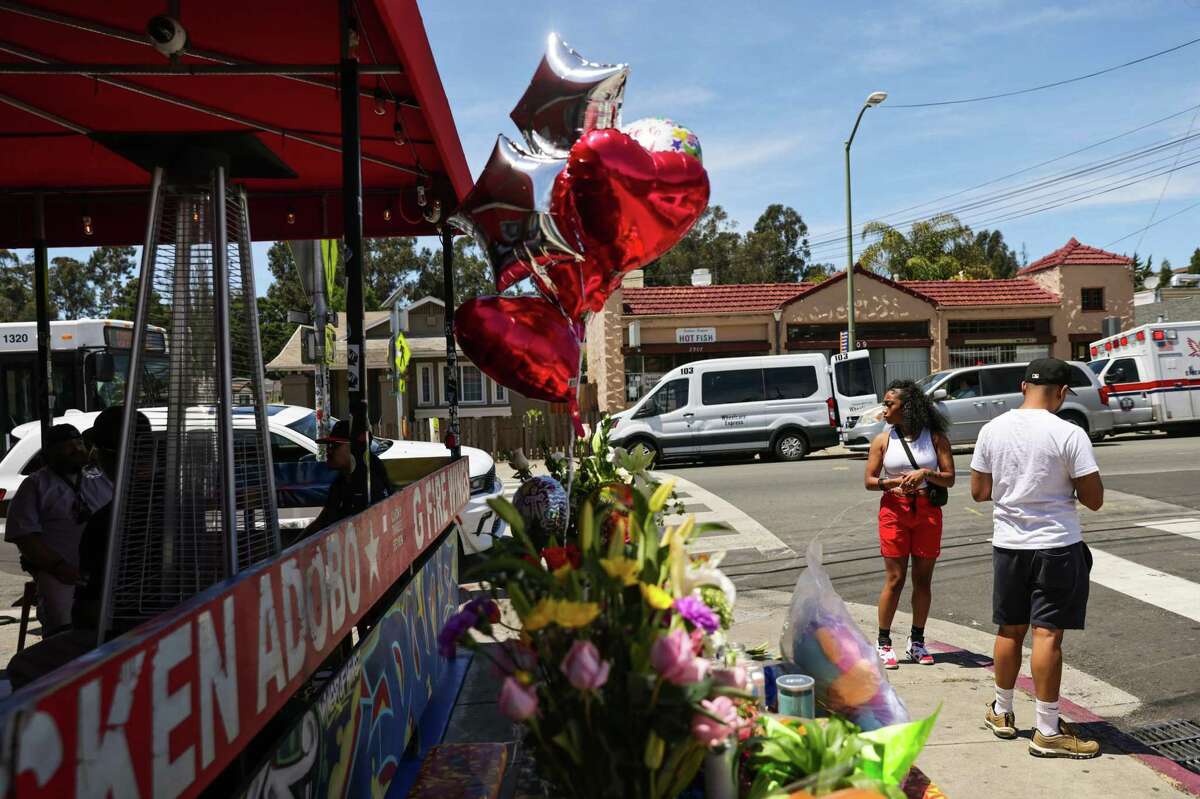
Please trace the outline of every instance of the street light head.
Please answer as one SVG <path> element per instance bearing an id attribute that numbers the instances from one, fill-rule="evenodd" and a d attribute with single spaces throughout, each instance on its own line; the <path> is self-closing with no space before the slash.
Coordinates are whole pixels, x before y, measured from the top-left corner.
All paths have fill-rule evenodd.
<path id="1" fill-rule="evenodd" d="M 887 92 L 877 91 L 869 95 L 865 102 L 866 106 L 876 106 L 885 101 L 888 95 Z"/>

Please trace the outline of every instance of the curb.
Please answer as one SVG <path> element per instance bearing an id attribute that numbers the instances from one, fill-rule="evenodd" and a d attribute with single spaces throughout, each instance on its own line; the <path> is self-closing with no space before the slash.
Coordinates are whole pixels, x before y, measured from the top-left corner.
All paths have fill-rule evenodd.
<path id="1" fill-rule="evenodd" d="M 1138 760 L 1183 790 L 1193 795 L 1200 796 L 1200 774 L 1195 774 L 1166 757 L 1145 752 L 1146 747 L 1104 719 L 1085 708 L 1060 696 L 1059 703 L 1062 714 L 1082 723 L 1105 725 L 1104 738 L 1128 755 Z M 929 649 L 942 653 L 959 655 L 973 659 L 978 666 L 993 672 L 993 658 L 930 639 L 926 644 Z M 1033 679 L 1025 675 L 1019 675 L 1015 687 L 1031 696 L 1035 695 Z"/>

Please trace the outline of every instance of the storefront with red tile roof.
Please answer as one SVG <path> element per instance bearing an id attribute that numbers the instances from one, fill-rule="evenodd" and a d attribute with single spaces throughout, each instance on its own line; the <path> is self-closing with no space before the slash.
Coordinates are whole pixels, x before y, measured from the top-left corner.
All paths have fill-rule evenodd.
<path id="1" fill-rule="evenodd" d="M 869 348 L 876 382 L 880 387 L 894 379 L 916 379 L 936 370 L 983 363 L 1019 362 L 1048 354 L 1064 358 L 1086 358 L 1086 345 L 1101 336 L 1103 317 L 1116 316 L 1123 327 L 1132 320 L 1132 281 L 1127 258 L 1072 241 L 1024 269 L 1012 280 L 895 281 L 861 269 L 856 270 L 856 337 L 860 347 Z M 636 272 L 588 324 L 588 381 L 596 384 L 601 409 L 613 411 L 629 406 L 673 367 L 701 359 L 792 352 L 837 352 L 846 321 L 845 273 L 839 273 L 821 283 L 713 285 L 645 287 Z"/>

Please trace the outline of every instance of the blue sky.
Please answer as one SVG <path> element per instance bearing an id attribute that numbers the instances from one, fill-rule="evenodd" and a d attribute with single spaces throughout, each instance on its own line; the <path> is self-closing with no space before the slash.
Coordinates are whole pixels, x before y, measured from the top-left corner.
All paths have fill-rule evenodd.
<path id="1" fill-rule="evenodd" d="M 591 60 L 631 64 L 623 119 L 667 115 L 692 128 L 700 138 L 712 183 L 712 202 L 722 204 L 744 231 L 769 202 L 783 202 L 801 212 L 815 241 L 828 241 L 814 256 L 844 266 L 843 142 L 865 97 L 876 89 L 890 92 L 887 103 L 867 113 L 853 147 L 855 224 L 990 180 L 1200 104 L 1200 45 L 1073 85 L 996 101 L 911 110 L 896 105 L 992 94 L 1079 75 L 1154 53 L 1200 36 L 1200 0 L 1150 0 L 1051 4 L 1016 0 L 970 0 L 840 4 L 787 2 L 663 4 L 612 0 L 606 3 L 421 0 L 420 7 L 472 173 L 477 177 L 499 132 L 517 138 L 508 114 L 527 84 L 552 30 Z M 1000 227 L 1010 245 L 1038 258 L 1075 236 L 1085 243 L 1131 253 L 1141 234 L 1114 242 L 1148 223 L 1160 195 L 1156 219 L 1164 219 L 1200 200 L 1200 164 L 1175 172 L 1165 190 L 1163 176 L 1057 209 L 991 225 L 1004 211 L 986 207 L 962 217 L 976 226 Z M 1194 109 L 1163 123 L 983 191 L 992 192 L 1126 151 L 1200 130 Z M 1200 242 L 1200 207 L 1146 230 L 1139 252 L 1182 266 Z M 1165 149 L 1147 170 L 1200 160 L 1200 139 L 1186 147 Z M 266 289 L 265 245 L 255 245 L 258 291 Z M 1036 196 L 1018 195 L 1003 208 L 1037 207 Z M 971 197 L 961 197 L 922 207 L 921 214 L 944 209 Z M 1108 186 L 1115 178 L 1107 177 L 1078 190 Z"/>

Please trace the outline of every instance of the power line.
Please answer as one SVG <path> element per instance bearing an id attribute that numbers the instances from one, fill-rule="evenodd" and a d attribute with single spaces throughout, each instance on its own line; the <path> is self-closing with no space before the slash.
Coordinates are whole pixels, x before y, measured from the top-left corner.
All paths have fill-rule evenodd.
<path id="1" fill-rule="evenodd" d="M 920 208 L 930 206 L 984 187 L 995 184 L 1088 151 L 1141 131 L 1200 109 L 1200 103 L 1184 109 L 1069 152 L 974 185 L 918 204 L 899 209 L 877 217 L 877 221 L 883 221 Z M 843 227 L 819 235 L 834 238 L 839 237 L 843 242 L 847 230 Z"/>
<path id="2" fill-rule="evenodd" d="M 1135 235 L 1172 219 L 1196 208 L 1200 207 L 1200 201 L 1182 209 L 1170 215 L 1129 233 L 1105 245 L 1105 248 L 1110 247 L 1122 241 Z"/>
<path id="3" fill-rule="evenodd" d="M 1155 53 L 1087 74 L 1027 88 L 983 96 L 951 100 L 906 104 L 891 104 L 882 106 L 890 110 L 933 107 L 964 104 L 1004 98 L 1040 91 L 1081 81 L 1129 67 L 1182 49 L 1200 42 L 1200 37 Z"/>
<path id="4" fill-rule="evenodd" d="M 1139 249 L 1144 239 L 1144 231 L 1149 229 L 1153 224 L 1163 199 L 1172 179 L 1173 173 L 1169 173 L 1164 183 L 1151 214 L 1148 224 L 1142 229 L 1143 233 L 1132 250 L 1136 253 Z M 1188 131 L 1189 135 L 1194 128 L 1198 117 L 1200 117 L 1200 110 L 1192 118 Z M 1176 165 L 1183 152 L 1183 146 L 1181 145 L 1180 149 L 1176 156 Z"/>

